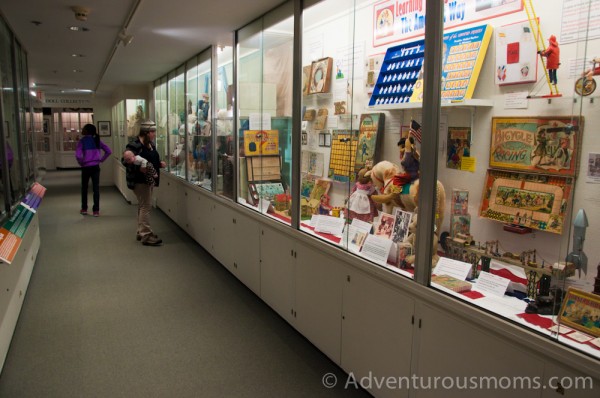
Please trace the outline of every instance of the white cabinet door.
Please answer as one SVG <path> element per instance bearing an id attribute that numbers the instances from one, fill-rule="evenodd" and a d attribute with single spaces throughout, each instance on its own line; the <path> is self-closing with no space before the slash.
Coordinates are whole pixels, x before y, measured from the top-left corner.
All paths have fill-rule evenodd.
<path id="1" fill-rule="evenodd" d="M 338 365 L 340 362 L 341 316 L 343 280 L 344 276 L 344 266 L 339 260 L 321 253 L 301 243 L 297 243 L 296 248 L 297 252 L 295 270 L 295 325 L 298 330 L 316 346 Z"/>
<path id="2" fill-rule="evenodd" d="M 542 398 L 557 398 L 561 397 L 578 398 L 596 398 L 599 396 L 600 380 L 594 379 L 590 377 L 559 365 L 558 363 L 546 362 L 544 373 L 544 377 L 542 391 Z"/>
<path id="3" fill-rule="evenodd" d="M 420 398 L 425 397 L 455 396 L 480 398 L 484 397 L 540 397 L 541 393 L 539 388 L 522 388 L 520 384 L 541 379 L 544 365 L 542 360 L 520 349 L 518 345 L 506 342 L 506 336 L 496 336 L 491 331 L 481 329 L 471 323 L 462 320 L 455 314 L 451 315 L 428 305 L 416 303 L 416 321 L 415 338 L 418 342 L 413 349 L 414 372 L 418 377 L 416 381 L 423 384 L 412 390 L 411 396 Z"/>
<path id="4" fill-rule="evenodd" d="M 395 289 L 360 272 L 349 270 L 344 284 L 343 301 L 341 367 L 358 382 L 364 379 L 367 383 L 359 383 L 377 397 L 408 397 L 408 389 L 396 388 L 387 388 L 380 382 L 396 379 L 401 376 L 410 376 L 413 338 L 414 300 Z"/>
<path id="5" fill-rule="evenodd" d="M 160 186 L 156 191 L 160 190 L 160 194 L 157 197 L 157 206 L 170 218 L 177 223 L 178 221 L 177 205 L 179 201 L 180 188 L 181 184 L 179 181 L 175 181 L 170 178 L 161 179 Z"/>
<path id="6" fill-rule="evenodd" d="M 277 230 L 262 226 L 260 238 L 261 276 L 261 298 L 282 317 L 292 324 L 293 317 L 294 279 L 294 258 L 293 256 L 295 244 L 291 238 L 281 233 Z"/>
<path id="7" fill-rule="evenodd" d="M 213 224 L 216 220 L 213 216 L 213 201 L 205 195 L 197 194 L 196 201 L 193 206 L 192 212 L 194 213 L 193 223 L 194 223 L 193 229 L 194 233 L 193 237 L 198 243 L 208 251 L 210 251 L 211 246 L 213 243 Z"/>
<path id="8" fill-rule="evenodd" d="M 256 294 L 260 295 L 260 251 L 259 224 L 252 219 L 239 214 L 234 214 L 234 235 L 230 237 L 230 246 L 234 253 L 233 264 L 233 272 L 236 277 Z"/>
<path id="9" fill-rule="evenodd" d="M 218 221 L 213 223 L 213 242 L 211 245 L 211 254 L 223 265 L 233 273 L 234 251 L 234 245 L 238 244 L 234 240 L 234 213 L 227 207 L 215 202 L 213 205 L 213 219 Z"/>
<path id="10" fill-rule="evenodd" d="M 195 207 L 199 193 L 186 185 L 182 185 L 180 191 L 180 195 L 176 213 L 177 213 L 177 224 L 191 236 L 194 237 L 194 226 L 196 224 L 192 221 L 196 218 L 197 214 Z"/>

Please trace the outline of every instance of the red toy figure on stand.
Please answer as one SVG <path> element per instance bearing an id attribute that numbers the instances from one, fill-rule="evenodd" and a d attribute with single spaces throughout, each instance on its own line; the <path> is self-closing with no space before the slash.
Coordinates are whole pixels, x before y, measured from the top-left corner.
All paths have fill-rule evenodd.
<path id="1" fill-rule="evenodd" d="M 546 65 L 546 69 L 548 70 L 549 78 L 550 82 L 555 85 L 557 84 L 557 70 L 560 64 L 560 50 L 555 36 L 551 35 L 549 39 L 549 44 L 546 50 L 541 50 L 537 52 L 542 56 L 547 58 Z"/>

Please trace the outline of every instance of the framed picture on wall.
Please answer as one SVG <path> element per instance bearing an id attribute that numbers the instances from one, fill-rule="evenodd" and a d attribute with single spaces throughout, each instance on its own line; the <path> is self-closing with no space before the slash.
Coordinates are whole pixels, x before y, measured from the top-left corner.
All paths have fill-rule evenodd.
<path id="1" fill-rule="evenodd" d="M 331 57 L 326 57 L 313 62 L 311 68 L 310 82 L 309 89 L 309 94 L 324 93 L 328 93 L 330 89 L 331 77 L 332 66 L 333 60 Z"/>
<path id="2" fill-rule="evenodd" d="M 98 124 L 98 133 L 100 137 L 107 137 L 111 136 L 111 122 L 109 121 L 99 121 Z"/>

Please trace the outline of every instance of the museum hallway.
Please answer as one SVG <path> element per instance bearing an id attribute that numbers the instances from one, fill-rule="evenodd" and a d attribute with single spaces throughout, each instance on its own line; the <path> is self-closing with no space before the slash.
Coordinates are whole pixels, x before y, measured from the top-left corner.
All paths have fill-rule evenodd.
<path id="1" fill-rule="evenodd" d="M 152 227 L 165 243 L 160 247 L 142 246 L 135 238 L 135 219 L 137 207 L 127 203 L 115 187 L 101 187 L 101 217 L 79 215 L 80 203 L 79 170 L 48 172 L 41 182 L 48 189 L 39 209 L 41 245 L 20 316 L 0 379 L 0 397 L 20 398 L 33 397 L 304 397 L 369 397 L 368 392 L 344 387 L 348 376 L 239 281 L 158 209 L 152 209 Z M 325 388 L 322 380 L 333 375 L 339 380 L 335 388 Z"/>

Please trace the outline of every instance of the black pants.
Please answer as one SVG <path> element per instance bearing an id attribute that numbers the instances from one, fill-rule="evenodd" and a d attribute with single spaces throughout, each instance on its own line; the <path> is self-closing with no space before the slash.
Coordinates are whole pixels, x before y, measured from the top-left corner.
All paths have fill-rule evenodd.
<path id="1" fill-rule="evenodd" d="M 81 210 L 88 210 L 88 202 L 87 198 L 88 194 L 88 183 L 91 176 L 92 181 L 93 195 L 93 211 L 99 211 L 100 194 L 99 193 L 99 187 L 100 165 L 95 165 L 97 166 L 83 167 L 81 168 L 82 172 L 81 187 L 82 201 Z"/>
<path id="2" fill-rule="evenodd" d="M 555 69 L 548 69 L 549 77 L 549 79 L 552 84 L 557 84 L 557 70 Z"/>

